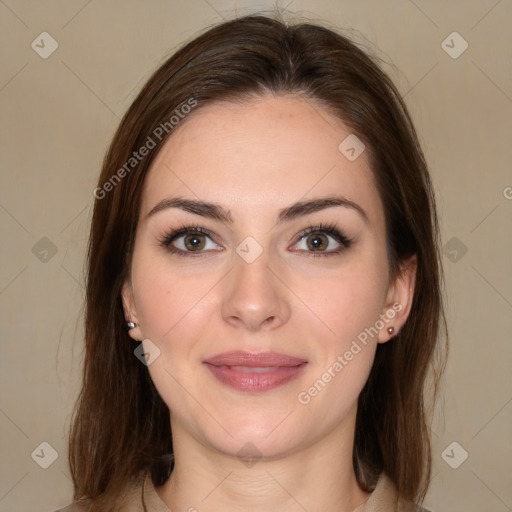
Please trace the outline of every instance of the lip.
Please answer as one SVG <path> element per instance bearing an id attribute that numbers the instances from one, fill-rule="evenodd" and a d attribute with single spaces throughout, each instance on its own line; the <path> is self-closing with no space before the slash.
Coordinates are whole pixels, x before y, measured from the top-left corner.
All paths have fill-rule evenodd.
<path id="1" fill-rule="evenodd" d="M 253 354 L 248 352 L 238 351 L 219 354 L 203 361 L 203 362 L 216 378 L 224 384 L 241 391 L 252 392 L 258 392 L 269 391 L 285 384 L 298 377 L 304 370 L 308 362 L 304 359 L 278 353 L 268 352 Z"/>

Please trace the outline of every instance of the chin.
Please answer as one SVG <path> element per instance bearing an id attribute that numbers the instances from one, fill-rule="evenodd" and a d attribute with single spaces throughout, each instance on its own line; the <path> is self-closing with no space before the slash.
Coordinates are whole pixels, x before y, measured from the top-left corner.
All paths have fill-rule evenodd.
<path id="1" fill-rule="evenodd" d="M 288 435 L 282 436 L 269 436 L 268 433 L 255 432 L 249 428 L 239 432 L 233 439 L 226 435 L 220 438 L 212 439 L 208 439 L 208 442 L 213 449 L 229 457 L 239 459 L 244 463 L 250 465 L 252 461 L 257 461 L 261 459 L 269 460 L 278 459 L 285 456 L 296 449 L 301 442 Z"/>
<path id="2" fill-rule="evenodd" d="M 306 418 L 299 416 L 300 409 L 296 412 L 290 406 L 289 410 L 283 409 L 279 412 L 272 412 L 252 409 L 251 411 L 243 410 L 236 412 L 230 417 L 217 415 L 216 419 L 220 424 L 213 430 L 211 421 L 205 424 L 201 422 L 199 429 L 203 442 L 215 450 L 228 456 L 242 459 L 275 459 L 286 456 L 300 447 L 314 442 L 319 433 L 319 429 L 314 429 Z"/>

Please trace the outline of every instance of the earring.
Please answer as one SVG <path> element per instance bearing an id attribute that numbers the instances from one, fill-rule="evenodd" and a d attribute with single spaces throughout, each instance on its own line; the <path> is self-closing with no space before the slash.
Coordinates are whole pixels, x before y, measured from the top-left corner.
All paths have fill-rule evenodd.
<path id="1" fill-rule="evenodd" d="M 394 327 L 389 327 L 387 330 L 388 334 L 391 335 L 393 334 L 395 330 L 394 331 Z"/>
<path id="2" fill-rule="evenodd" d="M 136 324 L 130 321 L 131 322 L 127 322 L 126 326 L 127 330 L 130 330 L 136 327 Z"/>

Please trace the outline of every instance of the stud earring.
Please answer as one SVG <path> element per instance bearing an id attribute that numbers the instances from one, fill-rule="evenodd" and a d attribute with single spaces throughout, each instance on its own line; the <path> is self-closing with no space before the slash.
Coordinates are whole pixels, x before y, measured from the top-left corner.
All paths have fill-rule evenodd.
<path id="1" fill-rule="evenodd" d="M 393 334 L 395 330 L 394 331 L 394 327 L 389 327 L 387 330 L 388 334 L 391 335 Z"/>
<path id="2" fill-rule="evenodd" d="M 126 326 L 128 331 L 129 330 L 130 330 L 136 327 L 136 324 L 130 321 L 131 322 L 127 322 Z"/>

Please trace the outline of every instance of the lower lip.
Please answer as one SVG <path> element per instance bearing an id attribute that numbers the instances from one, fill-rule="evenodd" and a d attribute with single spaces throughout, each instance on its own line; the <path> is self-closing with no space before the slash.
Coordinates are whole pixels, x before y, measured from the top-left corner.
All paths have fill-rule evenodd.
<path id="1" fill-rule="evenodd" d="M 209 369 L 218 380 L 227 385 L 237 390 L 249 392 L 261 392 L 273 389 L 283 385 L 297 378 L 304 370 L 307 363 L 303 363 L 297 366 L 289 367 L 277 367 L 273 370 L 262 372 L 250 371 L 249 367 L 246 371 L 238 370 L 228 366 L 216 366 L 205 363 Z"/>

